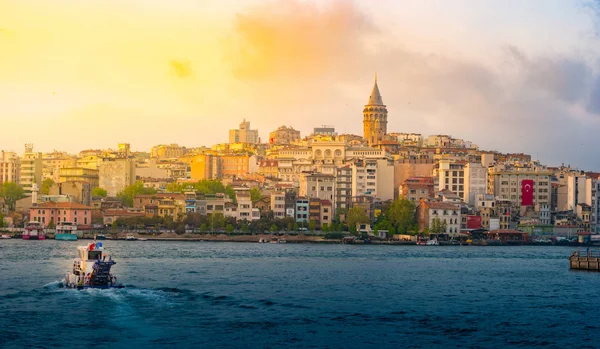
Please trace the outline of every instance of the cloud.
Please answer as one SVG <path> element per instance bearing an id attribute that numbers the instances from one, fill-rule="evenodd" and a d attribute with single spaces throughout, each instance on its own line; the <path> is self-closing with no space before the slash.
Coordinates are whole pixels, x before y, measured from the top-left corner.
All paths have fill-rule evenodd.
<path id="1" fill-rule="evenodd" d="M 172 74 L 177 77 L 182 79 L 192 77 L 194 74 L 193 70 L 191 66 L 191 63 L 188 61 L 171 60 L 169 63 L 171 70 L 171 74 Z"/>
<path id="2" fill-rule="evenodd" d="M 363 41 L 369 35 L 377 32 L 375 25 L 349 1 L 338 0 L 319 6 L 313 3 L 302 2 L 293 0 L 281 0 L 251 8 L 242 13 L 238 13 L 233 24 L 233 32 L 224 42 L 226 60 L 230 65 L 235 77 L 242 80 L 260 80 L 286 78 L 290 77 L 308 79 L 334 75 L 339 77 L 347 72 L 348 68 L 356 65 L 366 58 Z"/>
<path id="3" fill-rule="evenodd" d="M 580 148 L 597 149 L 600 143 L 592 134 L 600 131 L 600 78 L 597 67 L 579 54 L 560 54 L 530 55 L 520 48 L 511 45 L 497 48 L 500 59 L 494 60 L 483 55 L 469 60 L 441 53 L 433 54 L 418 51 L 410 33 L 404 33 L 402 37 L 391 37 L 352 2 L 335 1 L 322 7 L 309 3 L 280 1 L 239 13 L 233 23 L 233 31 L 225 45 L 226 60 L 232 73 L 238 80 L 258 86 L 257 104 L 272 105 L 277 103 L 278 113 L 300 124 L 336 123 L 342 132 L 362 133 L 362 107 L 367 100 L 372 85 L 371 74 L 378 72 L 380 89 L 389 111 L 388 132 L 447 133 L 476 142 L 483 148 L 505 151 L 524 151 L 553 164 L 568 161 L 600 169 L 600 160 L 591 158 Z M 289 96 L 301 96 L 305 102 L 301 108 L 293 107 L 291 101 L 298 102 Z"/>

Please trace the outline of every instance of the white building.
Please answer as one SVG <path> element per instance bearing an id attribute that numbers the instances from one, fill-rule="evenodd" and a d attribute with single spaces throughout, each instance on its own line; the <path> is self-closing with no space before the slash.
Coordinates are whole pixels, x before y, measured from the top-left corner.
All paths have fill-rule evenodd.
<path id="1" fill-rule="evenodd" d="M 20 173 L 19 182 L 23 187 L 24 191 L 30 195 L 32 191 L 32 187 L 33 183 L 38 183 L 36 184 L 41 185 L 42 181 L 42 152 L 33 152 L 33 144 L 25 144 L 25 152 L 20 160 Z"/>

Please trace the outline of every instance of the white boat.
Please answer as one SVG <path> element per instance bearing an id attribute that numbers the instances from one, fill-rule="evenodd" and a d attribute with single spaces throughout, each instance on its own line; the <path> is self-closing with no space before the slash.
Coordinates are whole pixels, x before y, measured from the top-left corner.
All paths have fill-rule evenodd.
<path id="1" fill-rule="evenodd" d="M 430 239 L 432 240 L 428 240 L 426 244 L 426 245 L 430 246 L 435 245 L 439 245 L 439 243 L 437 239 Z"/>
<path id="2" fill-rule="evenodd" d="M 0 239 L 11 239 L 11 236 L 4 234 L 0 236 Z"/>
<path id="3" fill-rule="evenodd" d="M 130 241 L 134 241 L 139 239 L 135 237 L 132 233 L 128 233 L 126 236 L 125 240 Z"/>
<path id="4" fill-rule="evenodd" d="M 78 240 L 77 231 L 77 225 L 73 223 L 69 222 L 62 222 L 56 226 L 56 229 L 55 240 L 60 240 L 73 241 Z"/>
<path id="5" fill-rule="evenodd" d="M 73 270 L 67 273 L 63 284 L 65 287 L 81 289 L 88 288 L 120 288 L 125 287 L 121 284 L 117 283 L 117 277 L 111 274 L 111 267 L 116 263 L 109 255 L 107 261 L 107 255 L 102 242 L 94 242 L 86 246 L 80 246 L 77 248 L 78 254 L 78 258 L 73 261 Z"/>

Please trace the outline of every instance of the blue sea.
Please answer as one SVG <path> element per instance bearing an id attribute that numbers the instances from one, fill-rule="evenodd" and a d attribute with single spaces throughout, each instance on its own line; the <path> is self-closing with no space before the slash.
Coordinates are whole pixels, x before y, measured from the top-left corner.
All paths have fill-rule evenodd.
<path id="1" fill-rule="evenodd" d="M 28 241 L 0 239 L 0 348 L 569 348 L 600 348 L 600 273 L 569 270 L 567 258 L 574 248 L 549 246 L 502 247 L 456 246 L 408 246 L 234 243 L 202 242 L 104 241 L 104 245 L 118 263 L 112 269 L 126 288 L 107 290 L 75 290 L 62 288 L 60 282 L 76 255 L 76 247 L 91 241 Z"/>

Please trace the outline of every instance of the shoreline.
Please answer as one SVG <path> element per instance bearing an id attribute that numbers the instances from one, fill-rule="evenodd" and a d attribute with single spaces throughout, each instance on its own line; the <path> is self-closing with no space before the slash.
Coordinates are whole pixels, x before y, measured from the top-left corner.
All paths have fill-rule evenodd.
<path id="1" fill-rule="evenodd" d="M 203 233 L 187 233 L 179 235 L 175 233 L 163 233 L 159 235 L 151 235 L 132 233 L 94 234 L 85 233 L 77 239 L 94 241 L 94 235 L 105 235 L 105 239 L 97 239 L 97 241 L 136 241 L 143 242 L 147 241 L 206 242 L 228 242 L 251 243 L 264 243 L 279 244 L 283 243 L 302 244 L 341 244 L 364 245 L 389 245 L 418 246 L 415 241 L 382 240 L 374 239 L 367 241 L 357 239 L 351 242 L 344 242 L 342 238 L 333 238 L 327 239 L 322 235 L 288 234 L 281 235 L 261 234 L 252 235 L 250 234 L 233 234 L 229 235 L 224 233 L 215 234 Z M 441 241 L 439 246 L 553 246 L 576 247 L 600 247 L 597 245 L 593 245 L 574 243 L 543 243 L 512 241 L 506 242 L 502 242 L 494 240 L 488 241 L 483 240 L 469 243 L 461 243 Z M 45 239 L 54 240 L 54 234 L 48 234 Z M 21 235 L 13 235 L 12 238 L 20 239 Z M 133 235 L 134 239 L 127 239 L 128 234 Z"/>

